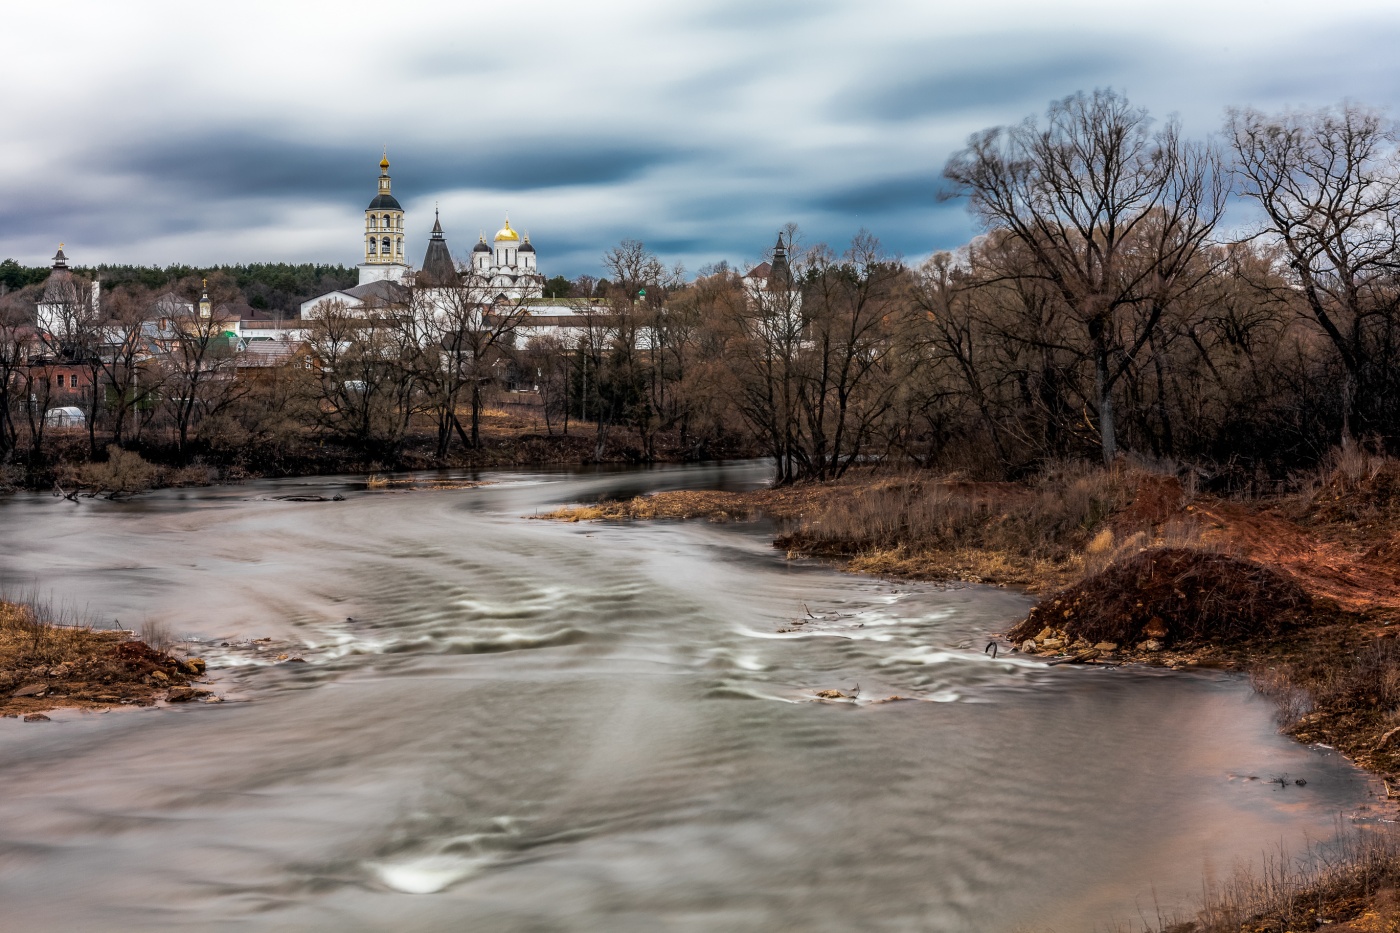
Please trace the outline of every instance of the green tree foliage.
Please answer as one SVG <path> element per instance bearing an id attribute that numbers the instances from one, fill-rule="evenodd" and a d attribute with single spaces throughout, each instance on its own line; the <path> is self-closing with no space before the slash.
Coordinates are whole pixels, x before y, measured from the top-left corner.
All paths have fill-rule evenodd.
<path id="1" fill-rule="evenodd" d="M 567 298 L 573 295 L 573 283 L 564 276 L 555 276 L 547 281 L 543 289 L 543 297 L 548 298 Z"/>
<path id="2" fill-rule="evenodd" d="M 0 262 L 0 292 L 17 290 L 44 281 L 50 270 L 46 267 L 29 267 L 23 266 L 13 259 L 8 258 Z"/>
<path id="3" fill-rule="evenodd" d="M 254 263 L 200 268 L 179 263 L 163 267 L 122 264 L 100 264 L 95 267 L 74 267 L 75 274 L 99 278 L 105 292 L 128 286 L 137 286 L 155 292 L 166 290 L 182 280 L 210 276 L 219 272 L 229 277 L 251 307 L 294 316 L 303 301 L 328 292 L 353 286 L 359 279 L 355 267 L 322 264 Z M 11 291 L 44 281 L 51 271 L 48 266 L 26 267 L 11 258 L 0 262 L 0 291 Z"/>

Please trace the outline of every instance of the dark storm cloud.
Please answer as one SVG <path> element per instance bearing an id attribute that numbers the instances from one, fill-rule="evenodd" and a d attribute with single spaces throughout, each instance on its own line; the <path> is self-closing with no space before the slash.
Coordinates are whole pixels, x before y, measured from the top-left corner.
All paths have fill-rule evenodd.
<path id="1" fill-rule="evenodd" d="M 946 206 L 938 203 L 939 197 L 948 190 L 947 185 L 939 180 L 937 168 L 932 166 L 925 172 L 860 184 L 839 189 L 812 199 L 811 206 L 819 210 L 855 216 L 881 215 L 916 210 L 927 211 Z"/>
<path id="2" fill-rule="evenodd" d="M 189 133 L 123 150 L 104 149 L 90 153 L 78 169 L 127 176 L 170 189 L 181 188 L 208 198 L 263 197 L 285 195 L 308 199 L 363 196 L 377 171 L 378 153 L 364 147 L 316 145 L 224 130 L 198 134 Z M 680 148 L 643 142 L 609 144 L 563 138 L 535 142 L 519 141 L 492 148 L 490 152 L 426 148 L 409 142 L 389 153 L 397 192 L 421 194 L 463 187 L 508 191 L 619 183 L 635 177 L 650 169 L 695 156 Z"/>
<path id="3" fill-rule="evenodd" d="M 1100 46 L 1084 46 L 1082 36 L 1058 41 L 1053 37 L 985 36 L 954 44 L 939 44 L 882 64 L 874 73 L 832 98 L 833 115 L 860 113 L 862 117 L 890 121 L 918 120 L 972 111 L 997 111 L 1009 105 L 1026 105 L 1041 109 L 1044 103 L 1083 90 L 1114 83 L 1114 78 L 1127 70 L 1135 56 L 1128 51 L 1140 43 L 1107 36 Z M 968 48 L 981 50 L 976 61 L 968 61 Z"/>
<path id="4" fill-rule="evenodd" d="M 1177 0 L 1169 11 L 1099 0 L 1070 0 L 1054 5 L 987 0 L 975 5 L 933 5 L 912 0 L 771 0 L 693 0 L 671 5 L 622 0 L 586 5 L 537 0 L 520 7 L 406 1 L 392 12 L 366 0 L 343 0 L 332 18 L 287 3 L 239 18 L 192 6 L 179 20 L 157 15 L 148 0 L 119 5 L 76 0 L 65 24 L 66 67 L 51 67 L 51 17 L 37 4 L 7 12 L 10 43 L 0 65 L 6 98 L 8 196 L 0 200 L 0 254 L 46 262 L 58 240 L 80 241 L 85 261 L 210 262 L 270 259 L 354 262 L 382 142 L 388 140 L 396 194 L 408 210 L 408 234 L 418 257 L 439 198 L 455 249 L 469 249 L 478 228 L 495 229 L 504 211 L 533 234 L 545 274 L 596 273 L 603 250 L 632 236 L 694 268 L 723 257 L 739 265 L 770 247 L 775 230 L 790 220 L 838 250 L 863 226 L 910 258 L 959 245 L 978 231 L 960 202 L 939 202 L 941 166 L 972 131 L 1043 114 L 1050 99 L 1112 85 L 1161 119 L 1176 110 L 1193 137 L 1218 130 L 1226 105 L 1315 106 L 1348 97 L 1383 106 L 1400 102 L 1392 50 L 1400 39 L 1400 10 L 1379 0 L 1353 0 L 1324 27 L 1302 0 L 1278 0 L 1266 17 L 1231 0 Z M 175 62 L 167 51 L 199 34 L 199 60 Z"/>

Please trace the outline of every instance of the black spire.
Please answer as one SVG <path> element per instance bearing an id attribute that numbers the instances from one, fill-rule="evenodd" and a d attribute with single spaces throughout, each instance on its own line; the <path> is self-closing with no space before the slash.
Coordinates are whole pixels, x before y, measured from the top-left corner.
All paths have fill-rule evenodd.
<path id="1" fill-rule="evenodd" d="M 436 209 L 435 210 L 435 221 L 421 270 L 417 278 L 419 285 L 427 287 L 441 287 L 455 284 L 459 281 L 457 273 L 449 251 Z"/>
<path id="2" fill-rule="evenodd" d="M 787 257 L 787 251 L 784 241 L 782 232 L 779 232 L 773 254 L 769 279 L 769 290 L 790 290 L 791 284 L 791 272 Z"/>

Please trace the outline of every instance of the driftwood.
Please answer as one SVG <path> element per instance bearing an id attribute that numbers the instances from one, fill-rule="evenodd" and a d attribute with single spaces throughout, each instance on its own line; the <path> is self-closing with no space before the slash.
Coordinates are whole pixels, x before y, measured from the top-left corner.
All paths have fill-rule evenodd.
<path id="1" fill-rule="evenodd" d="M 1092 648 L 1073 655 L 1054 659 L 1048 662 L 1050 666 L 1071 663 L 1084 663 L 1095 660 L 1101 656 L 1101 651 Z"/>
<path id="2" fill-rule="evenodd" d="M 343 501 L 345 496 L 337 494 L 331 497 L 327 497 L 318 495 L 284 495 L 269 497 L 272 499 L 280 501 L 297 502 L 320 502 Z"/>

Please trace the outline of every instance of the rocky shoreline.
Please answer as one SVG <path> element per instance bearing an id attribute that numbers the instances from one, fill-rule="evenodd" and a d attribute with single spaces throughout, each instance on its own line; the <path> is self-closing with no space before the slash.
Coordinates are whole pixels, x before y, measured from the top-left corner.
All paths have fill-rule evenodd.
<path id="1" fill-rule="evenodd" d="M 32 605 L 0 601 L 0 718 L 18 718 L 30 723 L 49 721 L 47 713 L 59 709 L 105 710 L 127 707 L 149 707 L 158 703 L 223 702 L 208 686 L 206 661 L 197 657 L 180 657 L 136 639 L 131 632 L 54 623 Z"/>

